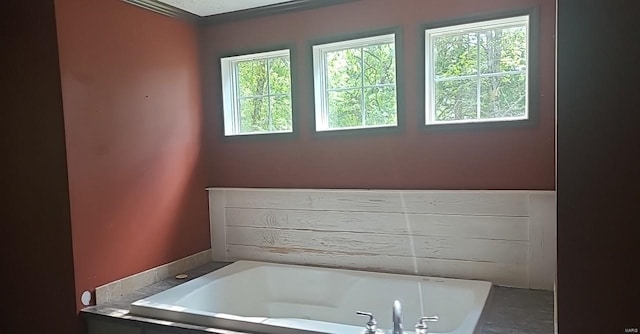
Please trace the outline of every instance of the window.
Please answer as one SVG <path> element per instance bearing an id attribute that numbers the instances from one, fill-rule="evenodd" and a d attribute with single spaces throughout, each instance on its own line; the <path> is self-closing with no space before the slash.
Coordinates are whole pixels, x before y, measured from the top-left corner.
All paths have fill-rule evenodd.
<path id="1" fill-rule="evenodd" d="M 231 57 L 221 58 L 225 136 L 292 132 L 291 76 L 290 71 L 290 50 L 285 50 L 275 51 Z"/>
<path id="2" fill-rule="evenodd" d="M 396 52 L 395 47 L 395 34 L 389 34 L 380 36 L 357 39 L 313 46 L 316 130 L 320 131 L 397 126 Z"/>
<path id="3" fill-rule="evenodd" d="M 425 77 L 425 119 L 427 125 L 478 122 L 524 120 L 529 119 L 529 15 L 425 30 L 425 52 L 426 56 Z"/>

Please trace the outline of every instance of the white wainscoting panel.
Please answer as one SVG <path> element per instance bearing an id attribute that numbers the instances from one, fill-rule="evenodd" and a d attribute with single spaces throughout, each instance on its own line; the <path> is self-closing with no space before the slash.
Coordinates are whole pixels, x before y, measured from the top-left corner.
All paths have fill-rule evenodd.
<path id="1" fill-rule="evenodd" d="M 552 290 L 555 274 L 555 193 L 550 191 L 441 191 L 276 189 L 209 188 L 209 199 L 213 256 L 215 260 L 230 261 L 244 259 L 435 276 L 486 280 L 501 285 L 537 289 Z"/>

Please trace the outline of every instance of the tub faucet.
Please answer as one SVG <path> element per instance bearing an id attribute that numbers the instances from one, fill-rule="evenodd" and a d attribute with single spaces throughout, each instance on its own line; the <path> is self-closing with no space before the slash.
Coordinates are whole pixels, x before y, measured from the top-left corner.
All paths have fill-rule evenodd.
<path id="1" fill-rule="evenodd" d="M 393 304 L 393 314 L 392 312 L 393 329 L 392 334 L 403 334 L 402 320 L 401 305 L 400 301 L 396 300 L 395 300 Z"/>

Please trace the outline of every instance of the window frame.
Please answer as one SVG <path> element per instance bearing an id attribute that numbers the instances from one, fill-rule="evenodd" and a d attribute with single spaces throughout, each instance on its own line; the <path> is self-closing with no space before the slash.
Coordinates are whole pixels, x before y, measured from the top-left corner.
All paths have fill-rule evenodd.
<path id="1" fill-rule="evenodd" d="M 421 130 L 433 131 L 482 128 L 525 127 L 533 126 L 538 123 L 539 105 L 539 29 L 538 8 L 519 9 L 506 12 L 485 14 L 471 17 L 460 18 L 422 25 L 421 30 L 421 39 L 422 45 L 420 49 L 421 57 L 419 73 L 420 73 L 420 86 L 423 94 L 420 102 L 419 125 Z M 434 115 L 434 105 L 435 101 L 433 92 L 434 84 L 426 82 L 433 68 L 432 48 L 428 40 L 428 30 L 460 30 L 455 27 L 481 25 L 488 26 L 491 21 L 507 21 L 519 17 L 528 17 L 527 46 L 527 72 L 526 85 L 527 89 L 526 118 L 509 118 L 475 119 L 433 122 L 429 123 L 429 117 Z"/>
<path id="2" fill-rule="evenodd" d="M 311 83 L 313 87 L 313 99 L 312 103 L 313 113 L 310 118 L 316 136 L 346 136 L 366 134 L 395 133 L 402 131 L 404 127 L 404 101 L 403 97 L 404 85 L 402 66 L 403 54 L 402 31 L 400 27 L 393 27 L 373 31 L 354 33 L 312 41 L 309 46 L 312 58 L 311 75 Z M 326 84 L 327 80 L 325 73 L 326 66 L 323 55 L 329 52 L 378 44 L 375 40 L 380 40 L 379 44 L 386 42 L 381 39 L 386 36 L 392 38 L 394 42 L 396 113 L 396 125 L 388 125 L 361 126 L 344 128 L 328 128 L 328 101 L 327 96 L 328 92 Z M 327 120 L 327 128 L 319 127 L 324 116 Z"/>
<path id="3" fill-rule="evenodd" d="M 290 46 L 281 46 L 271 48 L 233 53 L 229 55 L 224 55 L 219 57 L 220 78 L 219 83 L 221 85 L 222 137 L 227 139 L 232 138 L 250 138 L 258 136 L 262 138 L 266 136 L 271 137 L 287 137 L 293 135 L 296 131 L 294 79 L 294 49 Z M 289 60 L 290 86 L 291 116 L 292 129 L 283 131 L 272 131 L 240 133 L 240 123 L 239 104 L 240 98 L 238 88 L 237 64 L 241 61 L 270 59 L 282 57 L 282 56 L 288 56 Z M 268 94 L 263 97 L 271 98 L 272 94 Z"/>

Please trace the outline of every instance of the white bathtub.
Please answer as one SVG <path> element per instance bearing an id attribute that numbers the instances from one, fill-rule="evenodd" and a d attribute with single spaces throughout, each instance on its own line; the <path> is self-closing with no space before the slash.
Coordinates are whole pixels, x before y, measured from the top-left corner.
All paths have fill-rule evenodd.
<path id="1" fill-rule="evenodd" d="M 439 315 L 439 322 L 430 323 L 429 333 L 471 334 L 479 332 L 479 320 L 491 289 L 491 283 L 487 282 L 380 273 L 245 261 L 239 261 L 211 273 L 131 304 L 131 314 L 170 321 L 234 330 L 274 334 L 301 333 L 329 333 L 362 334 L 367 318 L 355 315 L 356 311 L 372 312 L 378 322 L 378 327 L 386 331 L 392 328 L 392 306 L 395 299 L 401 301 L 405 332 L 413 333 L 414 325 L 420 316 Z"/>

